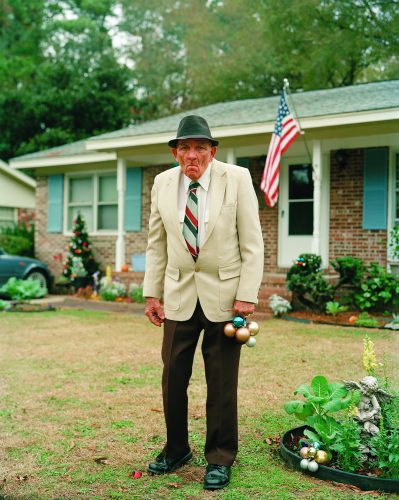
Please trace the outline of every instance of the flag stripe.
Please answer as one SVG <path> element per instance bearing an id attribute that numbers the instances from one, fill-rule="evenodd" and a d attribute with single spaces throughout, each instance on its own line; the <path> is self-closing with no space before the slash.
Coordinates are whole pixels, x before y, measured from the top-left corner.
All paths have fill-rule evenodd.
<path id="1" fill-rule="evenodd" d="M 285 99 L 284 90 L 281 94 L 277 114 L 276 121 L 269 148 L 261 181 L 260 188 L 264 193 L 266 202 L 268 206 L 273 207 L 277 201 L 278 197 L 279 174 L 281 157 L 299 134 L 300 130 L 289 109 Z"/>

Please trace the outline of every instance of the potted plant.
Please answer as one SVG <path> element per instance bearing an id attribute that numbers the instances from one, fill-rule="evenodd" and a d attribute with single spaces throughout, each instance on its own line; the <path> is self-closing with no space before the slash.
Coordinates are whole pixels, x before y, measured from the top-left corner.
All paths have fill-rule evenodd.
<path id="1" fill-rule="evenodd" d="M 395 224 L 389 234 L 389 250 L 390 266 L 392 274 L 399 276 L 399 225 Z"/>

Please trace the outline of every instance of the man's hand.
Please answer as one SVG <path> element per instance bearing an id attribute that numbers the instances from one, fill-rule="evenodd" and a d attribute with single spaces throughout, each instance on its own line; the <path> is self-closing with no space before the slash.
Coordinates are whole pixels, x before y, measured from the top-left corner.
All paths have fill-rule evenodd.
<path id="1" fill-rule="evenodd" d="M 238 315 L 244 317 L 253 314 L 255 309 L 255 304 L 250 302 L 246 302 L 237 300 L 234 303 L 233 307 L 233 311 L 235 315 Z"/>
<path id="2" fill-rule="evenodd" d="M 164 321 L 165 317 L 162 306 L 161 305 L 159 299 L 152 297 L 146 297 L 145 314 L 154 325 L 160 327 Z"/>

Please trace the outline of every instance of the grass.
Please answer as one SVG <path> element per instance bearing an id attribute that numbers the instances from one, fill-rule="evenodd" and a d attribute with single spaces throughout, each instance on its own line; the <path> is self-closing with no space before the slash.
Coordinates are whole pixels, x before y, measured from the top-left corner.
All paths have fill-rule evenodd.
<path id="1" fill-rule="evenodd" d="M 205 384 L 201 355 L 197 353 L 190 388 L 190 437 L 195 459 L 174 474 L 153 478 L 145 473 L 148 462 L 159 453 L 165 439 L 160 387 L 161 365 L 160 355 L 162 332 L 148 323 L 144 317 L 95 311 L 63 310 L 49 313 L 4 313 L 0 315 L 0 478 L 0 499 L 114 499 L 151 498 L 196 499 L 214 497 L 228 499 L 276 498 L 347 499 L 357 498 L 358 494 L 347 487 L 337 487 L 290 470 L 281 459 L 275 447 L 266 444 L 265 438 L 277 436 L 298 423 L 282 411 L 282 406 L 301 382 L 309 382 L 315 374 L 324 374 L 330 379 L 359 379 L 364 375 L 362 364 L 363 330 L 299 324 L 275 320 L 262 323 L 256 349 L 243 348 L 239 383 L 240 449 L 229 488 L 220 492 L 203 492 L 202 481 L 205 463 L 202 452 L 205 438 Z M 392 380 L 398 380 L 399 336 L 393 332 L 367 330 L 381 360 L 384 353 Z M 136 469 L 144 475 L 135 481 L 130 475 Z"/>

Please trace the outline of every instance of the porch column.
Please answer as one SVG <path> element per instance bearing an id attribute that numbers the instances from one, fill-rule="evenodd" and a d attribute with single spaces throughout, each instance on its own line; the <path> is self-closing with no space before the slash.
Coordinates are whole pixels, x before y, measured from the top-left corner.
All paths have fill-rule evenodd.
<path id="1" fill-rule="evenodd" d="M 236 160 L 236 158 L 234 148 L 230 148 L 228 149 L 227 150 L 227 157 L 226 162 L 229 164 L 235 164 Z"/>
<path id="2" fill-rule="evenodd" d="M 117 158 L 117 182 L 118 204 L 118 228 L 116 244 L 115 269 L 116 271 L 120 272 L 122 266 L 125 262 L 125 233 L 124 229 L 125 215 L 125 200 L 126 178 L 126 160 L 122 158 Z"/>
<path id="3" fill-rule="evenodd" d="M 322 171 L 322 162 L 321 141 L 314 141 L 312 154 L 313 164 L 313 183 L 314 187 L 313 196 L 314 201 L 313 214 L 313 230 L 312 253 L 319 255 L 321 255 L 320 233 L 321 217 L 321 193 Z"/>

